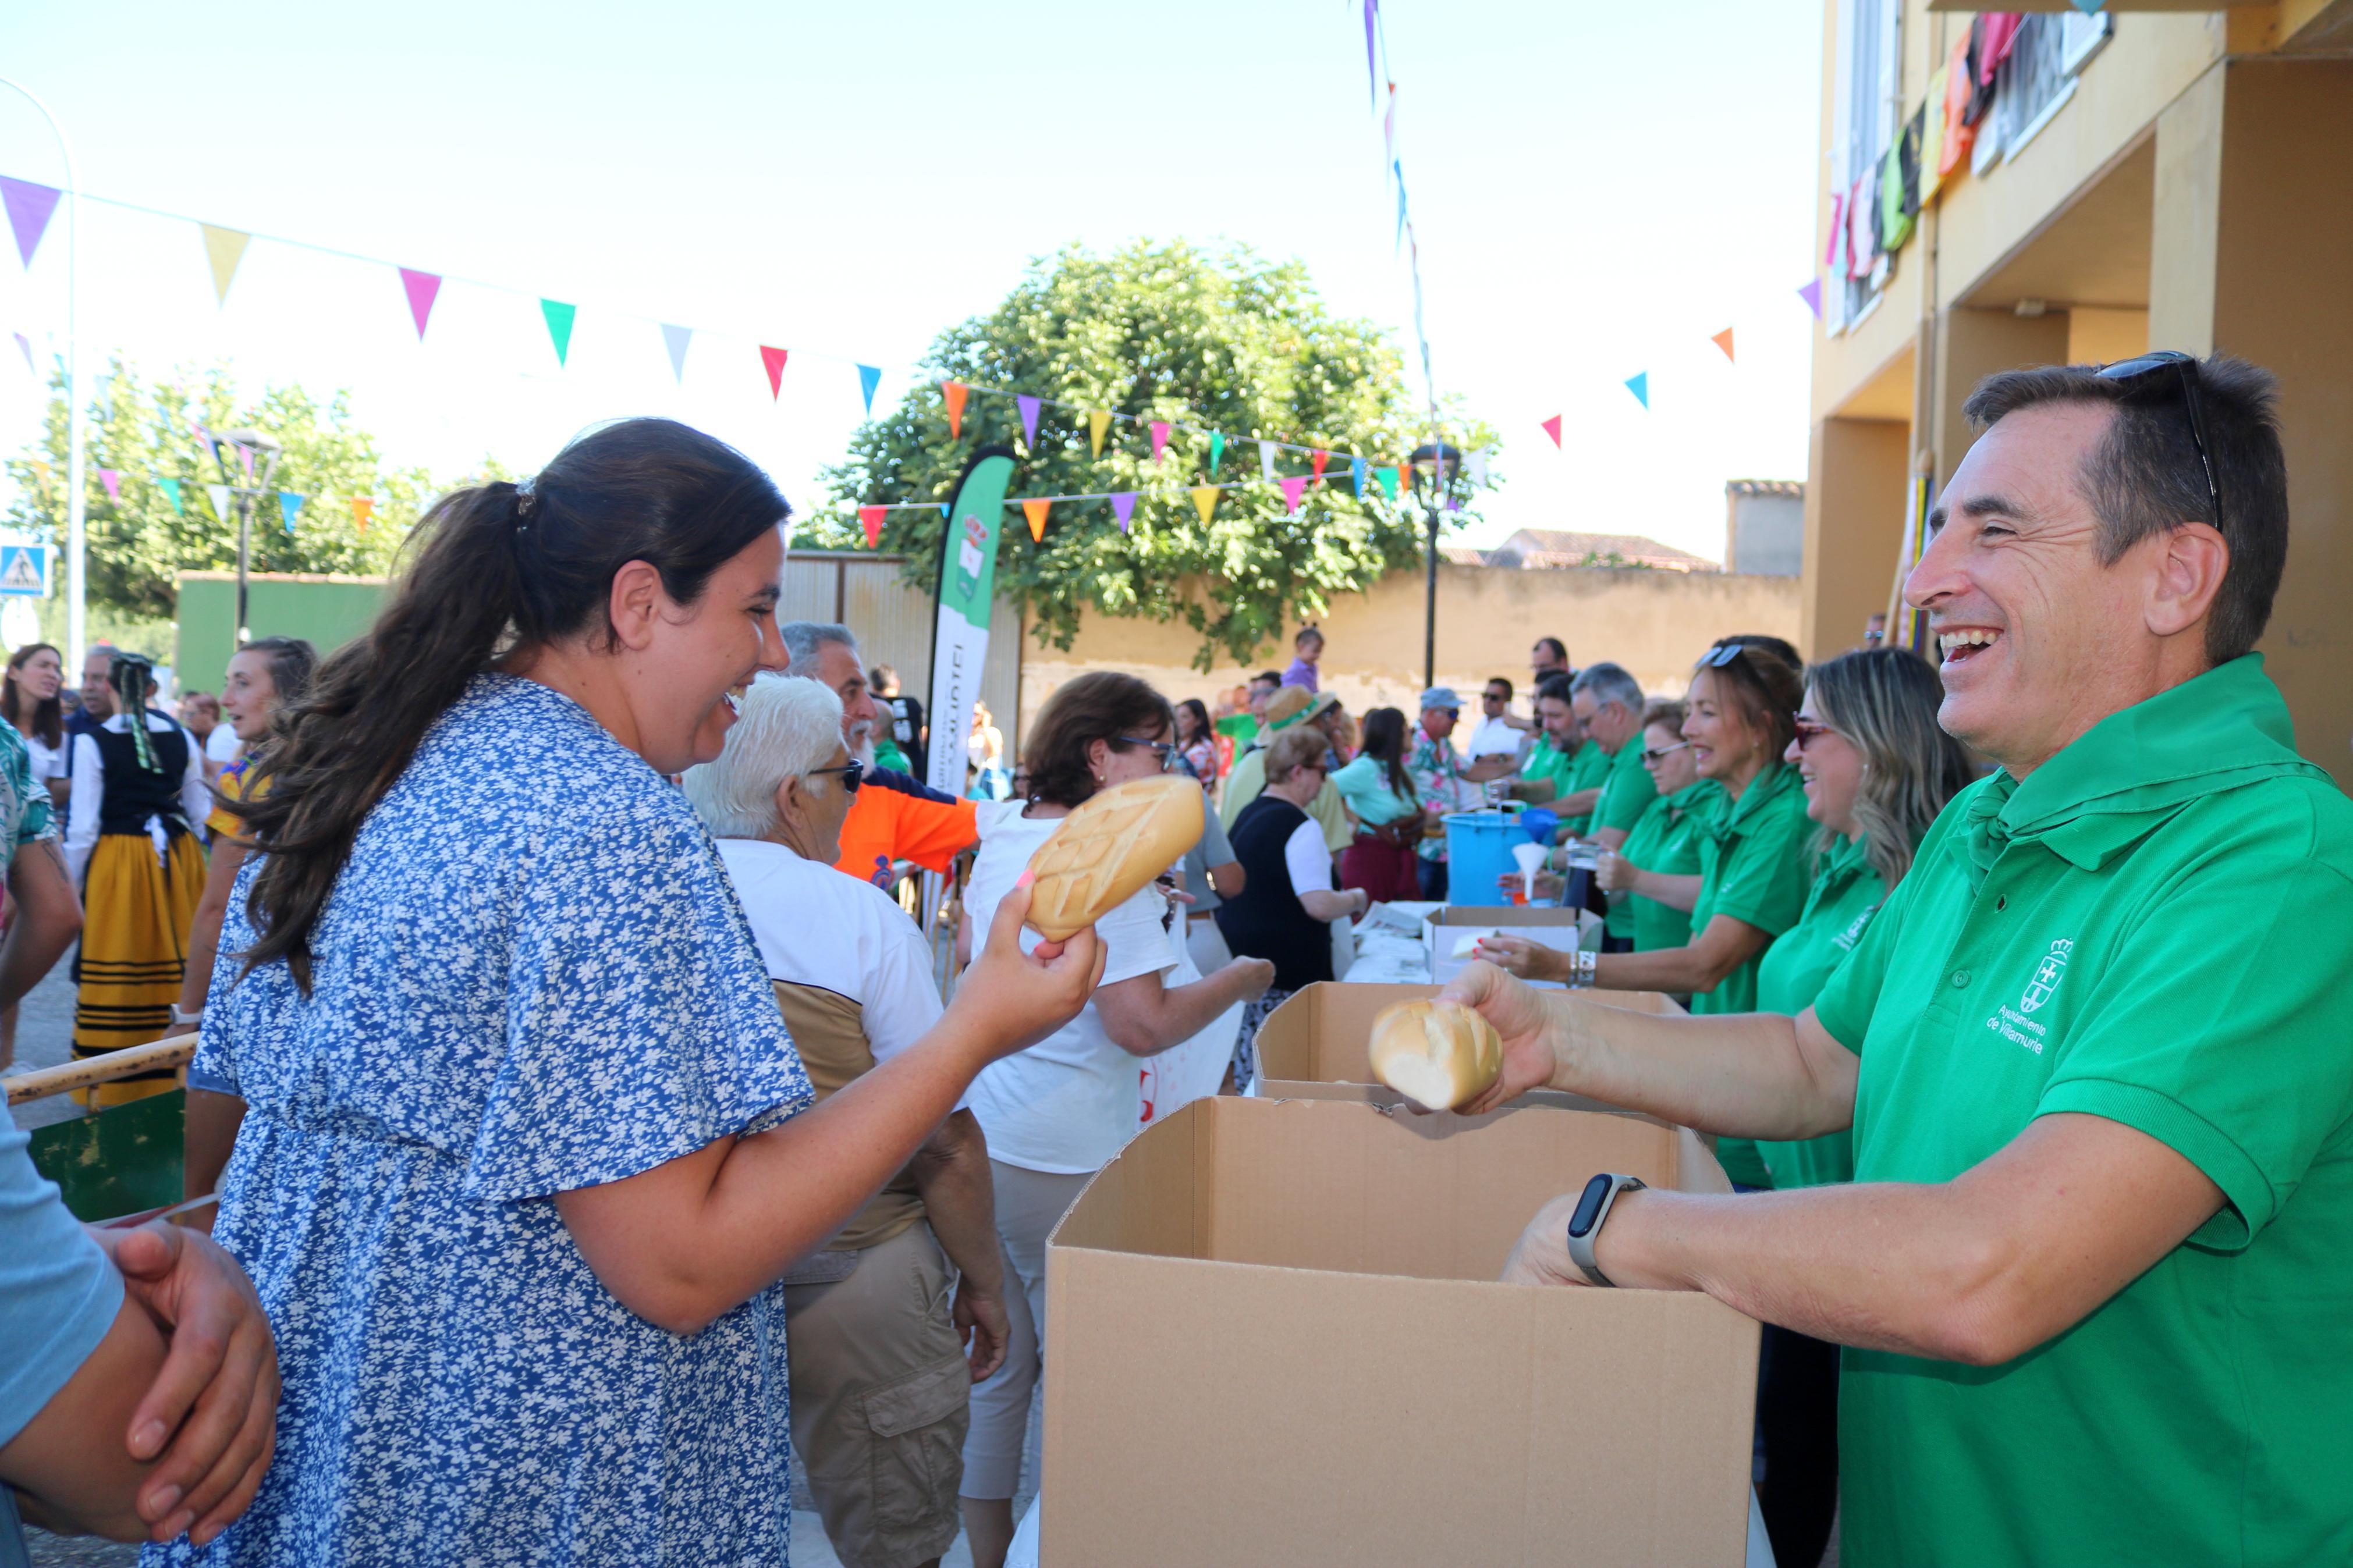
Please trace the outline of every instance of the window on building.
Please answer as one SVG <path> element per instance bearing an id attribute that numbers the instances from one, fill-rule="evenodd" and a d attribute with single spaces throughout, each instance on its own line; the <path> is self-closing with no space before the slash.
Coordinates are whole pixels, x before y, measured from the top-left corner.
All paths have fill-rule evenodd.
<path id="1" fill-rule="evenodd" d="M 2073 96 L 2081 68 L 2104 47 L 2113 32 L 2114 17 L 2105 14 L 2041 13 L 2024 18 L 2011 52 L 1999 70 L 1989 146 L 1981 140 L 1978 156 L 1979 173 L 1991 168 L 1994 158 L 2012 159 Z"/>
<path id="2" fill-rule="evenodd" d="M 1878 170 L 1900 127 L 1902 0 L 1840 0 L 1831 154 L 1831 189 L 1841 196 L 1836 211 L 1847 226 L 1849 240 L 1836 248 L 1846 262 L 1832 279 L 1824 301 L 1831 330 L 1838 331 L 1862 317 L 1884 285 L 1890 258 L 1873 253 Z"/>

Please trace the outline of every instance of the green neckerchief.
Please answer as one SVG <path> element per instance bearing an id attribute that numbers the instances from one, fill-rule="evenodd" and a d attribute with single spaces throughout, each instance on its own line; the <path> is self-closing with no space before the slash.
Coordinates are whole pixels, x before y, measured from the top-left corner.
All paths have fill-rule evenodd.
<path id="1" fill-rule="evenodd" d="M 1803 788 L 1795 768 L 1775 760 L 1756 776 L 1736 802 L 1725 792 L 1725 805 L 1703 822 L 1703 828 L 1713 837 L 1720 848 L 1728 847 L 1746 828 L 1749 820 L 1764 809 L 1766 803 L 1790 790 Z"/>
<path id="2" fill-rule="evenodd" d="M 2295 754 L 2292 721 L 2283 696 L 2263 672 L 2262 655 L 2248 654 L 2105 718 L 2021 782 L 2000 769 L 1968 795 L 1963 833 L 1956 836 L 1978 886 L 2010 842 L 2037 842 L 2082 869 L 2095 869 L 2114 852 L 2143 836 L 2158 817 L 2198 797 L 2270 778 L 2300 773 L 2325 779 L 2325 772 Z"/>

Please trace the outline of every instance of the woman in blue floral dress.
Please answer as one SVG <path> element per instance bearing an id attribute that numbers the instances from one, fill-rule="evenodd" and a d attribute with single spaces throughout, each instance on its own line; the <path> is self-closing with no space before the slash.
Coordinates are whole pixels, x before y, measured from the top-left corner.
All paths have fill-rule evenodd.
<path id="1" fill-rule="evenodd" d="M 786 1561 L 789 1503 L 784 1316 L 767 1288 L 905 1163 L 985 1063 L 1060 1026 L 1083 1005 L 1100 961 L 1092 932 L 1028 961 L 1006 931 L 926 1040 L 805 1115 L 811 1093 L 721 861 L 668 775 L 716 755 L 733 713 L 726 690 L 784 661 L 774 619 L 786 506 L 767 479 L 733 449 L 669 421 L 634 420 L 578 440 L 524 489 L 501 482 L 446 497 L 423 523 L 423 551 L 371 634 L 332 658 L 263 764 L 271 784 L 237 805 L 257 847 L 227 921 L 195 1070 L 244 1104 L 215 1234 L 252 1274 L 277 1331 L 284 1378 L 276 1459 L 250 1511 L 208 1547 L 148 1547 L 146 1563 L 778 1564 Z"/>

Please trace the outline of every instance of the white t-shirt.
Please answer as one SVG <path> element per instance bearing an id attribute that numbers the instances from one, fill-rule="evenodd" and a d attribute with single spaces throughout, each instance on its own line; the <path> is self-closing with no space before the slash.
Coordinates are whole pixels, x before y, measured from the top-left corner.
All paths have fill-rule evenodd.
<path id="1" fill-rule="evenodd" d="M 983 1128 L 991 1158 L 1043 1173 L 1092 1174 L 1110 1160 L 1140 1126 L 1139 1059 L 1111 1041 L 1092 999 L 1072 1022 L 1030 1048 L 989 1065 L 975 1080 L 968 1100 Z M 1060 826 L 1064 818 L 1029 819 L 1018 801 L 983 805 L 978 814 L 980 846 L 965 894 L 965 919 L 976 922 L 976 959 L 986 942 L 998 904 L 1025 869 L 1033 853 Z M 1148 886 L 1096 921 L 1095 931 L 1107 949 L 1103 986 L 1157 972 L 1167 984 L 1183 943 L 1165 921 L 1170 905 L 1156 887 Z M 1020 933 L 1023 951 L 1032 951 L 1043 939 L 1026 926 Z"/>
<path id="2" fill-rule="evenodd" d="M 225 765 L 236 760 L 243 746 L 233 726 L 223 721 L 216 724 L 205 742 L 204 752 L 206 759 L 217 765 Z"/>
<path id="3" fill-rule="evenodd" d="M 61 744 L 53 748 L 31 734 L 23 737 L 28 755 L 32 780 L 40 784 L 69 777 L 70 736 L 61 736 Z"/>
<path id="4" fill-rule="evenodd" d="M 1138 1060 L 1139 1127 L 1165 1119 L 1191 1101 L 1218 1093 L 1232 1058 L 1246 1005 L 1238 1001 L 1195 1037 L 1164 1052 Z M 1187 942 L 1176 943 L 1177 965 L 1165 983 L 1172 987 L 1188 984 L 1203 977 Z"/>
<path id="5" fill-rule="evenodd" d="M 1483 718 L 1472 735 L 1466 754 L 1473 760 L 1491 755 L 1517 756 L 1527 738 L 1525 732 L 1515 729 L 1500 717 Z"/>
<path id="6" fill-rule="evenodd" d="M 1309 891 L 1334 891 L 1332 855 L 1319 825 L 1312 816 L 1298 826 L 1284 842 L 1284 860 L 1293 892 L 1302 895 Z"/>
<path id="7" fill-rule="evenodd" d="M 923 933 L 893 899 L 868 882 L 808 860 L 782 845 L 758 840 L 723 838 L 716 841 L 771 979 L 828 991 L 858 1003 L 870 1049 L 878 1066 L 914 1043 L 936 1023 L 944 1011 Z"/>

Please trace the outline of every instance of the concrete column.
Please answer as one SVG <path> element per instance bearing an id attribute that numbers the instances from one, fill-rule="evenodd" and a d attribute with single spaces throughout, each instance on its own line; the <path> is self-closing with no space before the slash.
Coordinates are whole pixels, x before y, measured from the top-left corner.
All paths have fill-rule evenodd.
<path id="1" fill-rule="evenodd" d="M 1887 608 L 1905 515 L 1910 426 L 1901 421 L 1833 417 L 1823 419 L 1812 432 L 1803 541 L 1805 592 L 1800 624 L 1800 650 L 1810 661 L 1824 658 L 1860 645 L 1869 614 Z"/>
<path id="2" fill-rule="evenodd" d="M 2001 371 L 2068 363 L 2069 317 L 2058 311 L 2024 319 L 2009 310 L 1951 307 L 1938 312 L 1927 428 L 1934 439 L 1935 471 L 1932 477 L 1932 506 L 1976 437 L 1962 410 L 1968 397 L 1984 377 Z"/>
<path id="3" fill-rule="evenodd" d="M 2158 120 L 2150 307 L 2150 345 L 2235 353 L 2279 377 L 2279 409 L 2289 478 L 2291 526 L 2287 570 L 2261 651 L 2292 706 L 2300 750 L 2351 788 L 2353 782 L 2353 59 L 2270 57 L 2221 61 Z"/>

